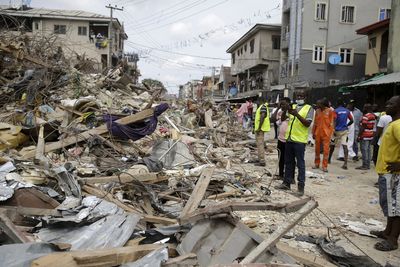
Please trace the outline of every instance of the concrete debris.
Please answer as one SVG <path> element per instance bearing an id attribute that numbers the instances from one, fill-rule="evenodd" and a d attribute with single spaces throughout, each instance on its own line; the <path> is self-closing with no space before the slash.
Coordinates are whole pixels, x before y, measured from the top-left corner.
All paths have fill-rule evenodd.
<path id="1" fill-rule="evenodd" d="M 48 43 L 46 51 L 38 53 L 18 53 L 22 51 L 40 51 L 33 48 L 38 40 L 29 45 L 8 40 L 7 46 L 0 38 L 0 59 L 6 56 L 13 62 L 0 70 L 0 243 L 9 245 L 0 246 L 0 260 L 8 266 L 232 266 L 242 263 L 248 266 L 313 266 L 312 250 L 300 252 L 279 244 L 281 238 L 289 237 L 296 243 L 294 229 L 319 204 L 310 197 L 297 198 L 272 191 L 271 185 L 276 164 L 271 161 L 265 169 L 248 164 L 255 161 L 256 150 L 254 135 L 242 128 L 226 114 L 226 107 L 208 102 L 178 102 L 163 97 L 163 89 L 146 84 L 136 84 L 128 67 L 122 61 L 102 74 L 94 73 L 90 61 L 83 60 L 72 67 L 60 50 L 54 60 L 45 55 L 55 55 L 57 50 Z M 322 174 L 307 172 L 309 178 L 326 179 Z M 367 220 L 365 226 L 381 227 L 375 221 Z M 346 220 L 346 226 L 355 231 L 354 223 Z M 326 260 L 322 258 L 316 261 L 322 266 Z M 257 232 L 263 232 L 268 234 L 266 239 Z M 271 212 L 267 217 L 260 212 Z M 289 220 L 285 215 L 292 212 Z M 272 151 L 268 157 L 276 156 Z"/>

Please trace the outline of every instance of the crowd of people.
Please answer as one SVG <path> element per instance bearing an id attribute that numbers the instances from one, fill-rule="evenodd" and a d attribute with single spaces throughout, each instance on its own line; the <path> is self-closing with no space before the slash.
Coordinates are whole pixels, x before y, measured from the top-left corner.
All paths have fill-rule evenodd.
<path id="1" fill-rule="evenodd" d="M 335 148 L 339 147 L 338 160 L 343 161 L 342 170 L 348 170 L 348 160 L 359 161 L 359 151 L 361 151 L 361 164 L 355 169 L 365 171 L 371 169 L 371 160 L 375 165 L 375 169 L 378 176 L 378 181 L 375 185 L 379 188 L 379 201 L 384 214 L 387 218 L 387 225 L 384 231 L 372 233 L 383 240 L 374 245 L 377 250 L 386 251 L 397 249 L 397 240 L 400 234 L 400 201 L 396 201 L 400 194 L 400 96 L 395 96 L 388 101 L 384 111 L 377 112 L 377 105 L 365 104 L 362 111 L 357 108 L 355 101 L 351 100 L 347 104 L 340 98 L 334 104 L 325 98 L 318 100 L 314 106 L 306 103 L 306 95 L 304 91 L 298 91 L 294 101 L 286 97 L 281 99 L 277 107 L 271 111 L 267 102 L 262 102 L 257 106 L 254 116 L 253 127 L 256 138 L 258 153 L 257 165 L 266 167 L 265 154 L 265 133 L 270 131 L 273 123 L 279 154 L 279 173 L 276 178 L 282 180 L 281 184 L 275 188 L 282 190 L 290 190 L 292 184 L 295 184 L 295 170 L 297 165 L 297 195 L 304 196 L 306 167 L 305 162 L 305 150 L 312 137 L 315 155 L 313 169 L 320 169 L 324 172 L 328 172 L 328 166 L 331 162 Z M 253 103 L 245 102 L 236 112 L 244 127 L 251 125 L 250 109 L 253 110 Z"/>

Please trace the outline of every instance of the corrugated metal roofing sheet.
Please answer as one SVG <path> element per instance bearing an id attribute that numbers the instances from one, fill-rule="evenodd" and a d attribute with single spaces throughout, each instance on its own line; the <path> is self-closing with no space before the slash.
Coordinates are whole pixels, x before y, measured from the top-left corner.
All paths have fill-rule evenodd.
<path id="1" fill-rule="evenodd" d="M 385 75 L 380 76 L 372 78 L 367 81 L 361 82 L 361 83 L 349 86 L 347 87 L 362 87 L 379 85 L 396 83 L 400 83 L 400 72 L 395 72 L 397 73 L 392 73 Z"/>

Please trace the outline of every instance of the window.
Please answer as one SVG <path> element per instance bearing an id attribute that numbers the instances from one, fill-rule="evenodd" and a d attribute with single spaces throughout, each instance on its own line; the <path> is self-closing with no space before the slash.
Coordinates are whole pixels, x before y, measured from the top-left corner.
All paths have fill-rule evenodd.
<path id="1" fill-rule="evenodd" d="M 66 25 L 54 25 L 54 33 L 57 34 L 66 34 Z"/>
<path id="2" fill-rule="evenodd" d="M 272 36 L 272 48 L 274 49 L 278 49 L 279 51 L 280 47 L 280 36 Z"/>
<path id="3" fill-rule="evenodd" d="M 235 53 L 232 53 L 232 64 L 235 64 Z"/>
<path id="4" fill-rule="evenodd" d="M 240 54 L 240 50 L 237 50 L 237 56 L 241 55 Z"/>
<path id="5" fill-rule="evenodd" d="M 369 39 L 369 49 L 377 48 L 376 47 L 376 37 L 373 37 Z"/>
<path id="6" fill-rule="evenodd" d="M 381 8 L 380 7 L 379 16 L 379 21 L 384 20 L 390 18 L 391 13 L 391 9 Z"/>
<path id="7" fill-rule="evenodd" d="M 312 62 L 315 63 L 324 63 L 325 61 L 325 46 L 323 45 L 314 45 L 313 50 L 313 55 Z"/>
<path id="8" fill-rule="evenodd" d="M 354 23 L 355 21 L 355 7 L 353 6 L 342 6 L 341 19 L 340 21 L 343 23 Z"/>
<path id="9" fill-rule="evenodd" d="M 241 49 L 241 54 L 243 54 L 243 46 Z"/>
<path id="10" fill-rule="evenodd" d="M 353 49 L 349 48 L 340 48 L 341 64 L 349 65 L 353 63 Z"/>
<path id="11" fill-rule="evenodd" d="M 316 7 L 315 20 L 320 21 L 326 21 L 327 17 L 327 4 L 325 3 L 316 2 Z"/>
<path id="12" fill-rule="evenodd" d="M 254 48 L 255 40 L 253 39 L 251 40 L 249 46 L 250 44 L 250 53 L 252 54 L 254 52 Z"/>
<path id="13" fill-rule="evenodd" d="M 34 22 L 34 28 L 35 30 L 39 30 L 39 23 L 38 22 Z"/>
<path id="14" fill-rule="evenodd" d="M 88 36 L 87 35 L 87 27 L 79 26 L 78 29 L 78 35 Z"/>
<path id="15" fill-rule="evenodd" d="M 244 47 L 244 51 L 247 52 L 247 44 L 245 44 Z"/>

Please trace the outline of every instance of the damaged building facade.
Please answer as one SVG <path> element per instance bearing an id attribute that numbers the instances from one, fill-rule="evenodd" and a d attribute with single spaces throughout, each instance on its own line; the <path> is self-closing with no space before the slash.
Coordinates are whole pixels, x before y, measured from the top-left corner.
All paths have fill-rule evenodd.
<path id="1" fill-rule="evenodd" d="M 33 39 L 36 36 L 44 36 L 53 40 L 62 50 L 67 57 L 76 58 L 83 55 L 88 59 L 96 61 L 98 70 L 106 68 L 108 60 L 111 56 L 111 62 L 114 66 L 118 60 L 122 58 L 124 50 L 124 42 L 128 37 L 124 30 L 123 26 L 118 19 L 114 18 L 110 27 L 110 17 L 84 11 L 64 10 L 37 8 L 32 8 L 24 6 L 18 9 L 11 8 L 7 5 L 0 5 L 0 12 L 3 16 L 0 22 L 0 30 L 4 31 L 8 31 L 12 34 L 18 34 L 22 32 Z M 110 28 L 112 33 L 112 37 L 110 40 Z"/>

